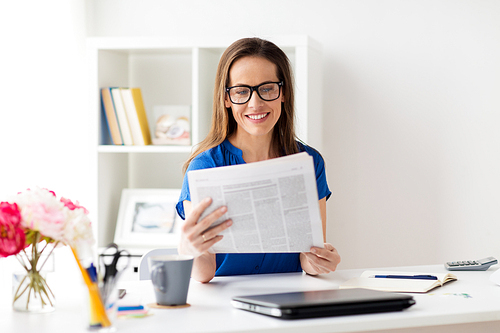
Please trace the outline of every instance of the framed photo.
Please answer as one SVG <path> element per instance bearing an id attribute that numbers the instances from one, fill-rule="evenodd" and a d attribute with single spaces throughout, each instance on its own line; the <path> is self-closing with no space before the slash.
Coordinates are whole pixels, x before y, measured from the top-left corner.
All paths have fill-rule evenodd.
<path id="1" fill-rule="evenodd" d="M 175 206 L 179 198 L 181 189 L 123 189 L 122 192 L 117 222 L 114 239 L 114 242 L 120 246 L 127 247 L 160 248 L 177 247 L 179 239 L 179 225 L 181 220 L 176 211 Z"/>

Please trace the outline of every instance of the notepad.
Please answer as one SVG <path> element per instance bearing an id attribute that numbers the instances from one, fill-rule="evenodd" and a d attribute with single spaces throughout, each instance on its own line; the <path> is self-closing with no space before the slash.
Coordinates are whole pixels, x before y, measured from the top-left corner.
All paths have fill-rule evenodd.
<path id="1" fill-rule="evenodd" d="M 362 288 L 382 291 L 397 292 L 420 293 L 425 293 L 433 289 L 441 286 L 451 281 L 457 280 L 456 276 L 450 273 L 408 272 L 384 271 L 364 271 L 360 277 L 351 279 L 340 285 L 340 289 Z M 386 276 L 388 275 L 407 276 L 428 275 L 434 276 L 438 279 L 399 278 L 375 278 L 380 275 Z"/>

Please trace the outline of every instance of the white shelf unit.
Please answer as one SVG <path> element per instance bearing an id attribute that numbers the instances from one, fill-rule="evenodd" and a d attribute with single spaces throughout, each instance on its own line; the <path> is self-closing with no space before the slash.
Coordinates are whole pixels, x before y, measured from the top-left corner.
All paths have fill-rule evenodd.
<path id="1" fill-rule="evenodd" d="M 113 86 L 126 87 L 141 87 L 148 119 L 151 123 L 153 105 L 191 105 L 191 137 L 194 144 L 200 142 L 208 132 L 210 124 L 216 68 L 223 50 L 238 38 L 215 38 L 211 40 L 198 40 L 186 38 L 127 37 L 94 37 L 87 40 L 87 54 L 89 69 L 89 111 L 91 115 L 91 149 L 94 169 L 90 171 L 95 181 L 91 184 L 95 199 L 89 206 L 94 223 L 94 232 L 98 241 L 98 247 L 102 247 L 113 241 L 122 188 L 181 188 L 183 178 L 181 167 L 191 151 L 192 146 L 114 146 L 105 141 L 107 129 L 105 119 L 101 110 L 100 88 Z M 299 138 L 321 151 L 322 134 L 321 97 L 322 93 L 321 62 L 321 46 L 306 35 L 290 36 L 278 36 L 269 39 L 282 48 L 291 60 L 295 77 L 296 99 L 297 133 Z"/>

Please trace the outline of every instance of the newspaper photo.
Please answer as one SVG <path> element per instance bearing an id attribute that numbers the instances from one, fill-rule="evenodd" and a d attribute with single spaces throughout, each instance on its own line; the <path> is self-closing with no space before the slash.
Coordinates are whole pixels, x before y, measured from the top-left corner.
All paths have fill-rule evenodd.
<path id="1" fill-rule="evenodd" d="M 188 172 L 188 181 L 193 205 L 197 204 L 206 197 L 211 197 L 213 201 L 201 217 L 202 218 L 222 206 L 227 206 L 228 210 L 226 214 L 211 226 L 217 225 L 228 219 L 233 220 L 233 225 L 221 233 L 223 239 L 210 248 L 211 253 L 246 253 L 309 252 L 312 246 L 323 247 L 323 239 L 322 228 L 313 158 L 305 152 L 264 161 L 238 165 L 198 170 Z"/>

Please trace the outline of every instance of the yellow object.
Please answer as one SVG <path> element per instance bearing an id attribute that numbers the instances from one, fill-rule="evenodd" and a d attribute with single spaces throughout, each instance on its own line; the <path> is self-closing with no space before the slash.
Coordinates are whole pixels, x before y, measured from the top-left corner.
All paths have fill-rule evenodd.
<path id="1" fill-rule="evenodd" d="M 131 88 L 131 90 L 134 102 L 136 108 L 137 116 L 140 126 L 145 145 L 151 145 L 152 143 L 148 122 L 145 108 L 140 88 Z"/>
<path id="2" fill-rule="evenodd" d="M 104 305 L 101 298 L 98 285 L 92 281 L 87 272 L 82 266 L 76 252 L 74 248 L 71 248 L 72 252 L 81 271 L 84 281 L 87 286 L 89 291 L 90 305 L 90 317 L 91 325 L 96 325 L 101 324 L 102 327 L 108 327 L 112 325 L 106 313 Z"/>

